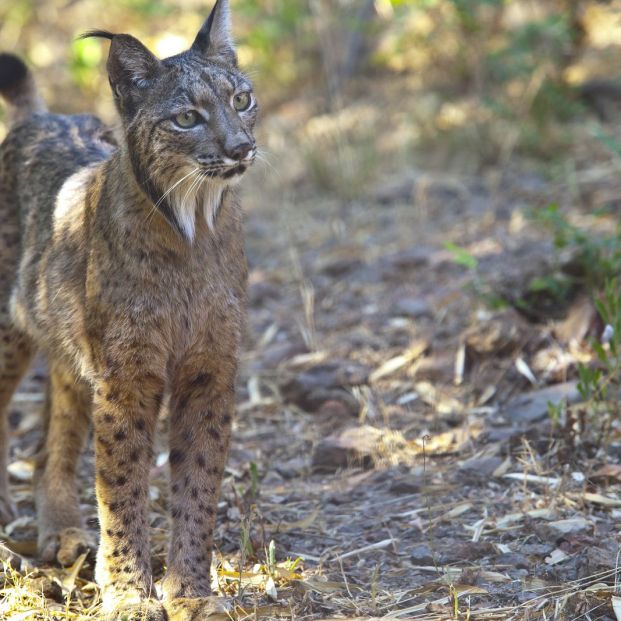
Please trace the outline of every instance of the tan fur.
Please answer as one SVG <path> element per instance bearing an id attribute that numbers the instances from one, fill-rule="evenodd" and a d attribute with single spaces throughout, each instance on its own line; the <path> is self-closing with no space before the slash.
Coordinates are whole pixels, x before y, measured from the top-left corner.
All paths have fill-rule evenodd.
<path id="1" fill-rule="evenodd" d="M 236 179 L 213 175 L 191 176 L 171 192 L 175 214 L 187 213 L 187 219 L 177 217 L 177 230 L 136 176 L 135 159 L 145 145 L 112 147 L 106 130 L 93 120 L 43 115 L 15 128 L 0 150 L 0 230 L 6 243 L 0 246 L 0 412 L 5 409 L 36 348 L 46 353 L 50 369 L 46 412 L 47 438 L 36 469 L 36 501 L 39 519 L 39 552 L 44 560 L 70 564 L 82 550 L 94 544 L 82 525 L 75 483 L 76 464 L 92 419 L 96 461 L 96 490 L 101 528 L 95 576 L 103 591 L 104 611 L 115 617 L 121 612 L 160 620 L 166 618 L 164 608 L 154 598 L 149 551 L 148 483 L 156 424 L 164 397 L 169 394 L 172 533 L 162 596 L 170 619 L 201 619 L 213 606 L 210 595 L 210 567 L 217 502 L 228 449 L 235 402 L 234 389 L 245 314 L 247 269 L 243 245 L 241 213 L 233 186 Z M 63 169 L 64 181 L 50 189 L 45 183 L 55 183 L 64 151 L 79 160 L 87 149 L 92 162 L 85 166 L 74 164 Z M 0 521 L 13 518 L 5 472 L 0 462 Z M 0 415 L 0 457 L 6 459 L 7 435 L 5 417 Z M 167 181 L 169 189 L 189 171 L 181 165 Z M 32 199 L 20 204 L 32 188 Z"/>

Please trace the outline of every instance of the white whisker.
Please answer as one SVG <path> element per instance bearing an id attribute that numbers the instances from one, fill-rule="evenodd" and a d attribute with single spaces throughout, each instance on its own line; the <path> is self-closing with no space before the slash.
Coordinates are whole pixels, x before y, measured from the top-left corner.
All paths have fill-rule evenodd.
<path id="1" fill-rule="evenodd" d="M 161 203 L 179 184 L 199 170 L 199 168 L 195 168 L 189 173 L 183 177 L 178 181 L 170 188 L 166 192 L 157 202 L 154 207 L 158 207 Z"/>

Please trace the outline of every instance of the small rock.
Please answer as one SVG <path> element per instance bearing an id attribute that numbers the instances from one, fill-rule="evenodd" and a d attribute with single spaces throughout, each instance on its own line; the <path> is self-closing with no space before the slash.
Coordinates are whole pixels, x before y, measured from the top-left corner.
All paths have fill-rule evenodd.
<path id="1" fill-rule="evenodd" d="M 496 550 L 495 546 L 488 542 L 482 542 L 463 541 L 454 543 L 449 549 L 445 550 L 440 554 L 439 563 L 462 563 L 466 561 L 474 561 L 495 554 Z"/>
<path id="2" fill-rule="evenodd" d="M 523 438 L 522 431 L 513 427 L 492 427 L 481 434 L 478 439 L 480 443 L 485 444 L 512 442 L 513 440 Z"/>
<path id="3" fill-rule="evenodd" d="M 41 593 L 46 599 L 55 601 L 61 603 L 65 602 L 61 586 L 56 582 L 45 576 L 38 577 L 26 580 L 29 591 L 36 593 Z"/>
<path id="4" fill-rule="evenodd" d="M 548 403 L 557 404 L 565 400 L 569 404 L 577 402 L 580 397 L 577 388 L 577 382 L 566 382 L 519 395 L 508 403 L 505 407 L 505 414 L 512 422 L 517 424 L 524 423 L 529 423 L 544 419 L 548 416 Z"/>
<path id="5" fill-rule="evenodd" d="M 417 565 L 425 566 L 434 565 L 433 553 L 431 549 L 427 544 L 421 544 L 414 547 L 410 552 L 410 557 L 412 562 Z"/>
<path id="6" fill-rule="evenodd" d="M 396 494 L 412 494 L 421 492 L 422 487 L 422 483 L 420 479 L 412 477 L 408 477 L 395 480 L 391 483 L 389 490 L 390 492 Z"/>
<path id="7" fill-rule="evenodd" d="M 261 365 L 269 367 L 274 367 L 298 355 L 308 353 L 308 348 L 303 342 L 299 341 L 300 342 L 287 342 L 275 343 L 265 347 L 261 355 Z"/>
<path id="8" fill-rule="evenodd" d="M 300 476 L 308 466 L 307 460 L 301 457 L 296 457 L 276 465 L 276 471 L 285 479 L 292 479 Z"/>
<path id="9" fill-rule="evenodd" d="M 548 523 L 548 527 L 562 534 L 577 533 L 589 529 L 593 526 L 592 522 L 583 517 L 577 516 L 573 518 L 554 521 Z"/>
<path id="10" fill-rule="evenodd" d="M 402 298 L 396 301 L 393 314 L 403 316 L 414 318 L 418 318 L 432 315 L 432 310 L 428 303 L 424 300 L 419 298 Z"/>
<path id="11" fill-rule="evenodd" d="M 374 195 L 377 202 L 384 205 L 395 203 L 408 203 L 413 200 L 415 188 L 415 178 L 409 177 L 398 179 L 393 179 L 385 182 L 375 190 Z"/>
<path id="12" fill-rule="evenodd" d="M 478 479 L 487 479 L 492 477 L 495 470 L 503 463 L 503 459 L 501 457 L 493 456 L 487 457 L 474 457 L 463 462 L 459 468 L 460 473 L 466 474 L 471 477 L 475 477 Z"/>
<path id="13" fill-rule="evenodd" d="M 430 247 L 419 247 L 421 246 L 400 251 L 387 255 L 381 260 L 384 267 L 383 271 L 386 276 L 391 275 L 395 275 L 395 272 L 402 271 L 408 271 L 425 266 L 430 262 L 430 257 L 434 250 Z"/>
<path id="14" fill-rule="evenodd" d="M 334 257 L 323 262 L 323 263 L 319 268 L 320 273 L 322 273 L 332 277 L 337 277 L 345 275 L 364 265 L 363 262 L 359 259 L 347 257 Z"/>
<path id="15" fill-rule="evenodd" d="M 515 598 L 518 604 L 522 604 L 527 602 L 531 602 L 539 597 L 540 597 L 540 593 L 536 592 L 528 591 L 522 591 L 515 594 Z"/>
<path id="16" fill-rule="evenodd" d="M 366 383 L 368 379 L 368 370 L 361 365 L 344 360 L 320 364 L 310 368 L 288 379 L 281 383 L 281 391 L 286 401 L 297 405 L 304 410 L 310 412 L 317 412 L 327 401 L 337 401 L 343 404 L 348 414 L 357 414 L 359 410 L 359 404 L 348 389 L 352 386 Z"/>
<path id="17" fill-rule="evenodd" d="M 494 559 L 494 565 L 506 565 L 512 568 L 519 569 L 530 569 L 531 564 L 526 556 L 519 553 L 509 552 L 498 555 Z"/>
<path id="18" fill-rule="evenodd" d="M 357 413 L 359 406 L 352 403 L 345 403 L 341 400 L 337 399 L 331 399 L 322 403 L 317 412 L 319 415 L 333 418 L 335 420 L 341 420 L 349 417 L 353 414 Z"/>
<path id="19" fill-rule="evenodd" d="M 554 545 L 547 543 L 526 543 L 521 546 L 522 553 L 528 556 L 539 556 L 541 557 L 550 554 L 554 548 Z"/>
<path id="20" fill-rule="evenodd" d="M 611 546 L 601 547 L 589 547 L 585 550 L 585 559 L 588 571 L 592 573 L 596 573 L 602 571 L 607 571 L 612 567 L 616 567 L 618 560 L 618 549 Z"/>
<path id="21" fill-rule="evenodd" d="M 375 453 L 383 434 L 380 430 L 367 426 L 347 429 L 340 434 L 327 437 L 319 441 L 314 448 L 312 458 L 312 467 L 316 470 L 332 472 L 341 469 L 354 466 L 369 468 L 373 466 Z"/>

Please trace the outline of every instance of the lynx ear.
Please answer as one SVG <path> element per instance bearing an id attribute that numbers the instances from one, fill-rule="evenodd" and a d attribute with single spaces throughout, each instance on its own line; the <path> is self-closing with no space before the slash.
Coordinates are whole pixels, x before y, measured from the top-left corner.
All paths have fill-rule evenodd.
<path id="1" fill-rule="evenodd" d="M 144 88 L 148 86 L 150 81 L 157 76 L 161 69 L 160 61 L 139 41 L 130 35 L 122 34 L 113 36 L 107 63 L 108 74 L 112 83 L 121 87 L 130 87 Z"/>
<path id="2" fill-rule="evenodd" d="M 205 56 L 218 56 L 235 65 L 238 64 L 231 32 L 231 14 L 228 0 L 217 0 L 212 10 L 210 15 L 201 28 L 195 39 L 191 49 Z"/>
<path id="3" fill-rule="evenodd" d="M 149 81 L 155 77 L 161 69 L 161 63 L 143 44 L 131 35 L 123 34 L 116 34 L 103 30 L 89 30 L 78 38 L 83 39 L 95 37 L 109 39 L 111 43 L 107 64 L 107 68 L 111 84 L 116 88 L 126 89 L 132 87 L 143 88 L 148 86 Z"/>

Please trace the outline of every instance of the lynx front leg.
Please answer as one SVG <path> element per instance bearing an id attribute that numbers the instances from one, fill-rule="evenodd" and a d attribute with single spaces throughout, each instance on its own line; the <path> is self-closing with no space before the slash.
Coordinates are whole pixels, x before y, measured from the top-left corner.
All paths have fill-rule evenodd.
<path id="1" fill-rule="evenodd" d="M 234 410 L 234 372 L 227 375 L 221 371 L 217 374 L 197 371 L 195 366 L 194 371 L 186 373 L 179 380 L 171 398 L 170 429 L 171 501 L 172 530 L 167 573 L 163 582 L 164 599 L 171 602 L 166 606 L 172 619 L 204 618 L 213 609 L 213 602 L 205 599 L 210 593 L 210 571 L 217 502 L 229 445 L 231 424 Z"/>
<path id="2" fill-rule="evenodd" d="M 29 340 L 10 325 L 11 320 L 6 306 L 2 306 L 2 302 L 0 299 L 0 525 L 5 525 L 17 517 L 9 495 L 7 466 L 9 445 L 8 406 L 15 390 L 27 369 L 32 357 L 33 348 Z M 1 273 L 0 275 L 0 284 L 2 284 Z"/>
<path id="3" fill-rule="evenodd" d="M 94 547 L 91 537 L 83 528 L 75 479 L 77 465 L 89 427 L 89 417 L 92 400 L 92 392 L 90 386 L 79 380 L 69 368 L 58 362 L 51 362 L 46 411 L 47 418 L 45 446 L 38 459 L 36 475 L 35 495 L 39 531 L 38 540 L 39 557 L 48 562 L 56 560 L 63 565 L 71 565 L 81 553 Z"/>
<path id="4" fill-rule="evenodd" d="M 96 454 L 96 486 L 101 534 L 97 560 L 96 577 L 103 592 L 104 611 L 116 618 L 157 619 L 166 618 L 160 604 L 146 599 L 154 596 L 150 567 L 148 511 L 148 485 L 152 454 L 153 436 L 165 383 L 154 375 L 147 374 L 137 378 L 135 374 L 121 379 L 115 375 L 99 382 L 96 387 L 94 401 L 95 448 Z"/>

